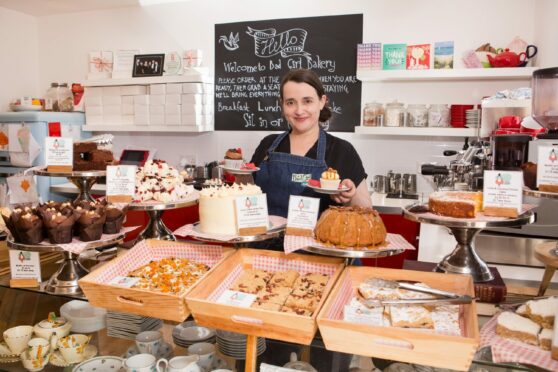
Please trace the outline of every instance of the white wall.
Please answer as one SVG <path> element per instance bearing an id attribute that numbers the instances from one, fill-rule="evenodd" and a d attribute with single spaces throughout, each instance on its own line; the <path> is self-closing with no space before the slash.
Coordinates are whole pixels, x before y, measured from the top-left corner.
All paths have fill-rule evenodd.
<path id="1" fill-rule="evenodd" d="M 10 100 L 24 96 L 35 96 L 40 93 L 38 89 L 39 82 L 38 67 L 38 43 L 37 18 L 0 7 L 0 49 L 2 52 L 0 59 L 0 111 L 7 111 Z"/>
<path id="2" fill-rule="evenodd" d="M 285 0 L 278 2 L 251 0 L 193 0 L 188 2 L 138 8 L 127 8 L 38 18 L 40 71 L 39 76 L 39 89 L 45 92 L 51 81 L 83 81 L 87 72 L 87 53 L 92 50 L 109 50 L 138 48 L 145 52 L 156 52 L 200 48 L 205 52 L 205 66 L 213 67 L 214 24 L 253 20 L 359 13 L 364 13 L 363 41 L 416 43 L 455 40 L 456 67 L 459 67 L 461 53 L 489 41 L 495 46 L 504 46 L 517 34 L 529 42 L 545 41 L 539 53 L 553 57 L 540 58 L 550 64 L 556 61 L 557 46 L 536 16 L 543 15 L 542 23 L 554 28 L 555 18 L 545 12 L 546 7 L 557 13 L 554 0 L 495 0 L 491 1 L 475 0 L 466 1 L 426 0 L 422 1 L 384 0 L 309 1 Z M 373 101 L 387 102 L 395 99 L 407 103 L 479 103 L 482 96 L 491 95 L 498 90 L 529 85 L 529 79 L 522 81 L 493 81 L 397 83 L 363 83 L 363 102 Z M 437 160 L 445 162 L 440 155 L 443 148 L 461 148 L 461 140 L 426 138 L 363 137 L 352 134 L 339 134 L 353 143 L 362 157 L 369 175 L 386 172 L 390 169 L 407 172 L 414 171 L 419 162 Z M 181 154 L 197 153 L 200 162 L 221 158 L 226 148 L 242 146 L 249 155 L 266 132 L 218 132 L 199 135 L 183 134 L 116 134 L 117 147 L 122 148 L 129 145 L 158 148 L 160 157 L 171 162 L 177 162 Z M 419 182 L 419 188 L 425 188 L 424 183 Z"/>

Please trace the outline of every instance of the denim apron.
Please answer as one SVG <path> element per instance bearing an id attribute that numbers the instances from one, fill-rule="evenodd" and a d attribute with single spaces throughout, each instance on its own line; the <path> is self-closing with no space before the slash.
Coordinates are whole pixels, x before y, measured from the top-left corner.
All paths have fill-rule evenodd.
<path id="1" fill-rule="evenodd" d="M 274 151 L 285 137 L 289 135 L 289 132 L 285 132 L 278 136 L 267 151 L 266 159 L 260 163 L 260 169 L 256 175 L 255 182 L 267 196 L 268 210 L 269 215 L 275 215 L 287 217 L 289 199 L 290 195 L 299 195 L 320 198 L 320 211 L 325 210 L 330 203 L 328 195 L 321 195 L 306 187 L 309 179 L 320 179 L 322 172 L 328 169 L 325 161 L 326 139 L 326 133 L 321 128 L 320 130 L 317 148 L 317 158 L 314 160 L 307 157 L 278 152 Z"/>

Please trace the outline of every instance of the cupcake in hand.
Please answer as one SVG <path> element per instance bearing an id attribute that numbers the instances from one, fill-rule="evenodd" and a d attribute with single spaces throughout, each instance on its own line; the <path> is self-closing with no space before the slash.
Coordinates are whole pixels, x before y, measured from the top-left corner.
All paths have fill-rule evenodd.
<path id="1" fill-rule="evenodd" d="M 328 168 L 328 170 L 322 173 L 320 180 L 321 188 L 334 190 L 338 189 L 340 182 L 340 178 L 338 173 L 335 169 L 331 168 Z"/>
<path id="2" fill-rule="evenodd" d="M 101 238 L 103 231 L 103 226 L 105 222 L 106 218 L 106 214 L 104 213 L 104 209 L 99 208 L 83 212 L 79 218 L 77 222 L 79 239 L 84 242 L 98 240 Z"/>
<path id="3" fill-rule="evenodd" d="M 105 210 L 106 212 L 106 219 L 103 228 L 103 233 L 108 234 L 115 234 L 120 231 L 125 220 L 126 215 L 127 211 L 127 206 L 124 206 L 124 208 L 120 208 L 116 205 L 112 204 L 108 204 Z"/>
<path id="4" fill-rule="evenodd" d="M 80 214 L 76 211 L 69 215 L 65 215 L 53 208 L 48 208 L 43 213 L 43 222 L 47 232 L 47 235 L 51 244 L 67 244 L 72 242 L 74 225 Z"/>
<path id="5" fill-rule="evenodd" d="M 226 151 L 225 158 L 225 167 L 232 169 L 240 169 L 243 163 L 242 152 L 241 148 L 238 148 L 234 149 L 230 149 Z"/>
<path id="6" fill-rule="evenodd" d="M 9 218 L 5 218 L 6 225 L 12 234 L 15 241 L 25 244 L 39 244 L 44 238 L 43 227 L 43 223 L 40 217 L 30 208 L 26 207 L 24 208 L 17 208 L 13 210 Z"/>

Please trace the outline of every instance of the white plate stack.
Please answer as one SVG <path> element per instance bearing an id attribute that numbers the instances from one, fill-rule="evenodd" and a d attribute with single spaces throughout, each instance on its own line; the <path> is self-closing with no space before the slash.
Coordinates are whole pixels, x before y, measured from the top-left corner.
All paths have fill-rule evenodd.
<path id="1" fill-rule="evenodd" d="M 465 111 L 466 127 L 471 128 L 475 128 L 479 127 L 480 122 L 481 110 L 479 109 L 470 109 Z"/>
<path id="2" fill-rule="evenodd" d="M 197 325 L 195 321 L 189 321 L 181 323 L 174 328 L 172 333 L 173 341 L 176 345 L 185 348 L 187 348 L 194 343 L 203 342 L 215 344 L 216 340 L 215 330 Z"/>
<path id="3" fill-rule="evenodd" d="M 156 330 L 162 327 L 163 321 L 160 319 L 130 314 L 114 312 L 108 311 L 106 316 L 107 332 L 108 336 L 134 340 L 136 335 L 144 331 L 152 330 Z"/>
<path id="4" fill-rule="evenodd" d="M 246 356 L 246 335 L 227 331 L 217 330 L 216 333 L 216 338 L 219 351 L 224 355 L 232 357 L 240 360 L 244 360 Z M 258 337 L 257 346 L 257 356 L 261 355 L 266 349 L 266 342 L 265 338 Z"/>

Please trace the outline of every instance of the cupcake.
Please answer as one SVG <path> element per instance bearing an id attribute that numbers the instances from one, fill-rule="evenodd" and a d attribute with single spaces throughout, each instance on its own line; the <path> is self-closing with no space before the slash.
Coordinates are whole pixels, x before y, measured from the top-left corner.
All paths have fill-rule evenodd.
<path id="1" fill-rule="evenodd" d="M 226 151 L 225 158 L 225 167 L 233 169 L 240 169 L 243 163 L 242 154 L 241 148 L 238 148 L 234 149 L 230 149 Z"/>
<path id="2" fill-rule="evenodd" d="M 85 242 L 90 241 L 98 240 L 101 238 L 103 231 L 103 225 L 105 224 L 106 216 L 104 208 L 99 208 L 86 211 L 82 213 L 77 222 L 78 232 L 80 240 Z"/>
<path id="3" fill-rule="evenodd" d="M 67 244 L 72 242 L 74 224 L 79 216 L 79 212 L 75 211 L 68 215 L 65 215 L 53 208 L 47 208 L 43 214 L 43 222 L 46 229 L 47 235 L 51 244 Z"/>
<path id="4" fill-rule="evenodd" d="M 103 228 L 103 233 L 108 234 L 114 234 L 118 233 L 121 229 L 126 216 L 127 206 L 123 208 L 119 208 L 119 207 L 113 204 L 109 204 L 106 208 L 106 219 Z"/>
<path id="5" fill-rule="evenodd" d="M 44 238 L 43 227 L 43 223 L 40 217 L 36 213 L 35 211 L 27 207 L 23 209 L 17 207 L 6 221 L 6 225 L 12 234 L 16 242 L 19 242 L 25 244 L 39 244 Z"/>
<path id="6" fill-rule="evenodd" d="M 332 168 L 328 168 L 328 170 L 323 172 L 320 179 L 321 188 L 327 189 L 331 189 L 335 190 L 339 188 L 340 180 L 339 175 L 336 170 Z"/>

